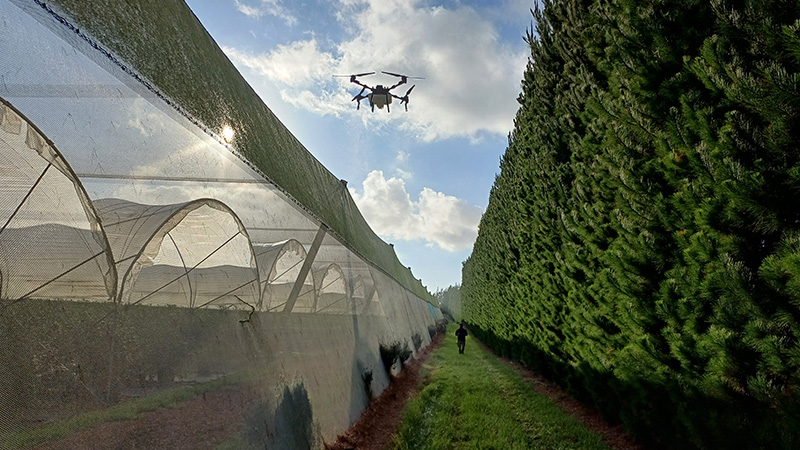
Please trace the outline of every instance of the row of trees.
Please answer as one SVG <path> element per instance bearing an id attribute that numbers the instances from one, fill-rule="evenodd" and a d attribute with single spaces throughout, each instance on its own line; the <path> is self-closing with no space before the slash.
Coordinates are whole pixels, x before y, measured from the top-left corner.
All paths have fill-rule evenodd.
<path id="1" fill-rule="evenodd" d="M 800 3 L 794 1 L 698 0 L 550 0 L 534 13 L 537 29 L 527 35 L 532 57 L 524 76 L 518 112 L 472 255 L 464 264 L 461 292 L 464 317 L 475 333 L 495 349 L 541 371 L 624 424 L 645 444 L 660 447 L 800 447 L 800 203 L 796 199 L 800 189 Z"/>
<path id="2" fill-rule="evenodd" d="M 460 285 L 452 285 L 444 289 L 440 289 L 435 292 L 433 296 L 442 312 L 450 321 L 459 322 L 463 319 L 460 296 Z"/>

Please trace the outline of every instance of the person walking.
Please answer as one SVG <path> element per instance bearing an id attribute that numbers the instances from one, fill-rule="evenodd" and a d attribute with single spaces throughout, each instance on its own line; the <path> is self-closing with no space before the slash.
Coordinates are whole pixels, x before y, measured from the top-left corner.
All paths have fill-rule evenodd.
<path id="1" fill-rule="evenodd" d="M 457 338 L 457 343 L 459 354 L 463 354 L 465 349 L 465 345 L 466 337 L 468 334 L 467 330 L 464 327 L 464 322 L 462 321 L 458 330 L 456 330 L 455 334 Z"/>

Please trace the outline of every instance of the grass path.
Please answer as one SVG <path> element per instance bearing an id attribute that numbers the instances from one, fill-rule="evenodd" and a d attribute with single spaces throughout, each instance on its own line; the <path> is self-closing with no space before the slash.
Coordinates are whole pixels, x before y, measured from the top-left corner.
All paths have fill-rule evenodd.
<path id="1" fill-rule="evenodd" d="M 570 416 L 545 396 L 534 390 L 532 386 L 510 367 L 468 337 L 465 355 L 457 352 L 455 334 L 456 325 L 450 325 L 447 330 L 444 345 L 433 353 L 423 367 L 426 385 L 419 395 L 407 403 L 403 422 L 393 445 L 395 449 L 608 449 L 601 437 Z"/>

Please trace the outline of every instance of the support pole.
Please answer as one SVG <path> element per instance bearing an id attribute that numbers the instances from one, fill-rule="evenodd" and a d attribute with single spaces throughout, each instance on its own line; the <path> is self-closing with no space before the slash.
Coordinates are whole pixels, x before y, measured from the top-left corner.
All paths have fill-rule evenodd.
<path id="1" fill-rule="evenodd" d="M 359 312 L 360 315 L 363 315 L 368 309 L 372 301 L 377 290 L 374 286 L 373 287 L 369 293 L 370 294 L 366 296 L 365 303 L 362 308 Z"/>
<path id="2" fill-rule="evenodd" d="M 295 304 L 301 290 L 304 285 L 305 280 L 309 273 L 318 251 L 327 232 L 327 228 L 325 225 L 321 224 L 313 241 L 311 247 L 308 251 L 298 276 L 282 312 L 286 313 L 291 312 Z"/>

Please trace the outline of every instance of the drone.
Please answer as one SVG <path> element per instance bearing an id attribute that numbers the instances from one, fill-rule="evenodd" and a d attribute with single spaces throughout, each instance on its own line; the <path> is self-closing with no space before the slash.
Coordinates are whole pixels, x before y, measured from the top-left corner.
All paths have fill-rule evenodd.
<path id="1" fill-rule="evenodd" d="M 371 87 L 359 81 L 357 78 L 374 74 L 377 72 L 372 72 L 349 75 L 334 75 L 334 77 L 349 77 L 351 82 L 362 87 L 361 91 L 350 101 L 357 101 L 357 109 L 360 109 L 361 100 L 368 99 L 372 113 L 376 106 L 380 109 L 386 108 L 388 113 L 390 110 L 389 106 L 392 102 L 392 98 L 396 98 L 405 106 L 405 110 L 408 111 L 409 95 L 415 87 L 415 84 L 410 87 L 402 97 L 395 95 L 389 91 L 407 83 L 409 79 L 425 79 L 421 77 L 414 77 L 388 72 L 382 71 L 382 73 L 400 78 L 399 82 L 389 87 L 385 87 L 382 85 L 378 85 Z M 367 90 L 371 91 L 367 95 L 363 94 Z"/>

